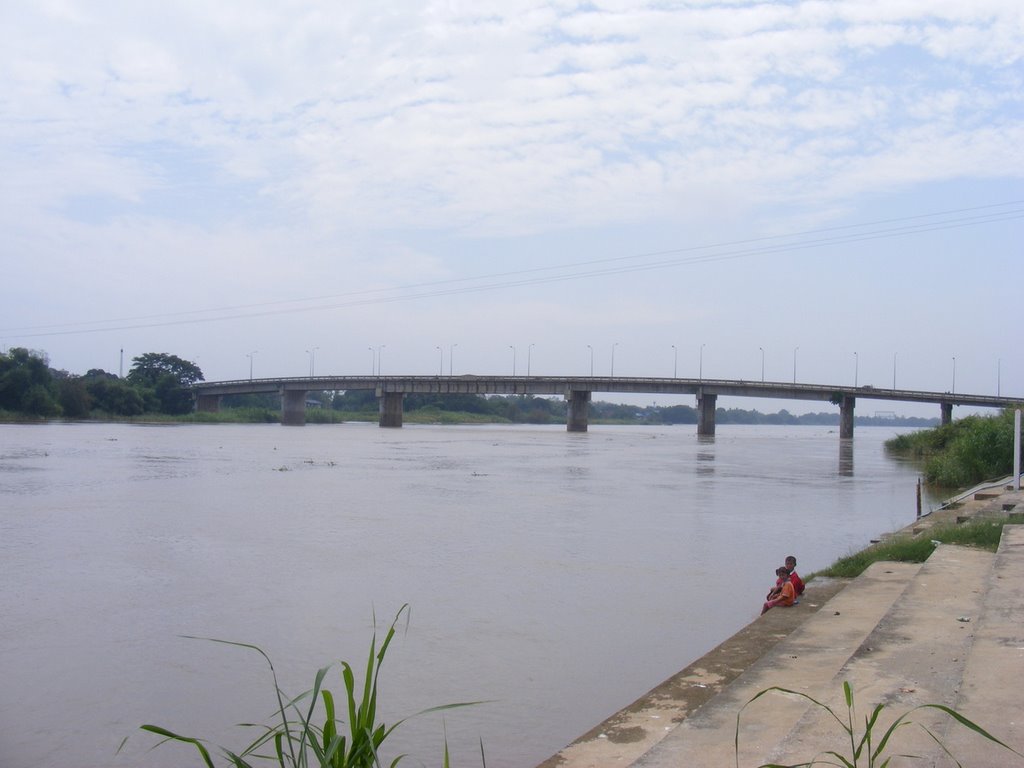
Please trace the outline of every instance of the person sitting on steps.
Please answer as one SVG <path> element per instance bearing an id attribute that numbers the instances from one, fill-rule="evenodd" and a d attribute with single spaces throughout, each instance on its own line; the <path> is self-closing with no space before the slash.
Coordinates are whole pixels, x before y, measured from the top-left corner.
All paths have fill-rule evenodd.
<path id="1" fill-rule="evenodd" d="M 805 583 L 795 571 L 797 562 L 795 556 L 790 555 L 785 558 L 785 566 L 789 572 L 789 577 L 794 589 L 795 595 L 797 599 L 802 595 L 805 589 Z"/>
<path id="2" fill-rule="evenodd" d="M 792 583 L 789 577 L 789 571 L 785 566 L 777 568 L 776 572 L 778 579 L 776 586 L 768 593 L 766 602 L 764 604 L 761 613 L 762 615 L 770 609 L 777 606 L 789 607 L 793 605 L 795 601 L 795 591 Z"/>

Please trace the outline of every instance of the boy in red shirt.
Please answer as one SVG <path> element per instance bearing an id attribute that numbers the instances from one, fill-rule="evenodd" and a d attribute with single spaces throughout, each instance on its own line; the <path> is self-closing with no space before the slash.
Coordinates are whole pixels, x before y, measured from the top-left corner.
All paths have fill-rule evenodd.
<path id="1" fill-rule="evenodd" d="M 803 593 L 805 588 L 805 584 L 795 570 L 797 562 L 795 556 L 790 555 L 785 558 L 785 566 L 789 572 L 789 579 L 793 585 L 796 597 L 799 598 Z"/>

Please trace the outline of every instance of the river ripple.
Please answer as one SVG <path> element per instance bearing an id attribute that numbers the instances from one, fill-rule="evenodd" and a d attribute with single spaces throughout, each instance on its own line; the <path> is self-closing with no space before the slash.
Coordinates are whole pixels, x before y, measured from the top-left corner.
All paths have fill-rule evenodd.
<path id="1" fill-rule="evenodd" d="M 844 449 L 834 431 L 809 427 L 720 427 L 714 439 L 698 439 L 692 427 L 594 427 L 586 434 L 567 434 L 563 427 L 488 426 L 379 428 L 366 424 L 285 428 L 273 425 L 152 426 L 91 424 L 0 427 L 0 755 L 8 768 L 198 765 L 198 754 L 174 745 L 147 752 L 155 740 L 135 729 L 148 721 L 237 748 L 246 742 L 235 722 L 265 720 L 273 713 L 272 683 L 255 653 L 180 637 L 191 634 L 257 643 L 271 655 L 286 692 L 305 690 L 318 667 L 341 657 L 362 668 L 375 622 L 381 633 L 402 603 L 413 607 L 384 664 L 380 695 L 388 720 L 450 701 L 490 700 L 486 705 L 417 719 L 400 729 L 395 744 L 416 757 L 410 764 L 441 764 L 444 729 L 457 766 L 478 765 L 482 738 L 489 766 L 533 766 L 754 619 L 775 568 L 791 552 L 807 573 L 913 519 L 915 470 L 883 456 L 882 441 L 901 430 L 863 427 Z M 123 753 L 114 757 L 120 740 L 131 733 Z"/>

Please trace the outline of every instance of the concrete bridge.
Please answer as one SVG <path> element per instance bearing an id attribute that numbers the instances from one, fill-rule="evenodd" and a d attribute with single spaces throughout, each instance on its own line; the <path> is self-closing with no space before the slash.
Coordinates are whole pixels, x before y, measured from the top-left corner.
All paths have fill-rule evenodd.
<path id="1" fill-rule="evenodd" d="M 379 400 L 379 426 L 401 428 L 403 420 L 403 399 L 406 394 L 439 394 L 562 395 L 568 402 L 567 430 L 573 432 L 587 431 L 589 404 L 593 392 L 696 395 L 699 435 L 714 435 L 717 396 L 753 397 L 824 401 L 840 407 L 840 438 L 853 438 L 856 399 L 937 403 L 940 407 L 942 423 L 950 423 L 953 405 L 999 408 L 1020 405 L 1021 399 L 954 393 L 807 384 L 732 380 L 630 377 L 475 376 L 389 376 L 328 376 L 260 379 L 196 383 L 193 388 L 197 412 L 219 411 L 221 397 L 226 395 L 268 393 L 280 394 L 282 403 L 282 425 L 305 425 L 306 396 L 309 391 L 374 390 Z"/>

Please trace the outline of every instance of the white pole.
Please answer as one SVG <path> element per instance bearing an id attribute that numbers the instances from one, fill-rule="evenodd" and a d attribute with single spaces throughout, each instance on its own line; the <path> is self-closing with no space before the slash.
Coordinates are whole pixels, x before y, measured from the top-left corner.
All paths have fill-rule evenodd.
<path id="1" fill-rule="evenodd" d="M 1014 419 L 1014 462 L 1013 469 L 1015 480 L 1015 490 L 1020 491 L 1020 481 L 1021 475 L 1020 471 L 1021 453 L 1021 410 L 1016 408 Z"/>

